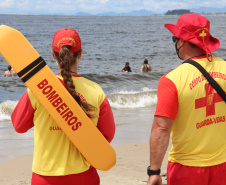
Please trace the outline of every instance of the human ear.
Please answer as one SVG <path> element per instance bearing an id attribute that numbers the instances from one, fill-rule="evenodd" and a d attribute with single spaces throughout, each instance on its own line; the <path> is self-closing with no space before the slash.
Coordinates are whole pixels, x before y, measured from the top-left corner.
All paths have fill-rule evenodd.
<path id="1" fill-rule="evenodd" d="M 56 60 L 58 59 L 56 57 L 53 50 L 51 50 L 52 57 Z"/>
<path id="2" fill-rule="evenodd" d="M 81 59 L 83 51 L 82 48 L 79 55 L 78 54 L 78 59 Z"/>

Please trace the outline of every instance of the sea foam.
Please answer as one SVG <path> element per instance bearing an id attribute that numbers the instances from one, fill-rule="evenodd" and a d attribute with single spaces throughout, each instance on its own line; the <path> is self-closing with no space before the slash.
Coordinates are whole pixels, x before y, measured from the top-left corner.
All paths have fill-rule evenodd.
<path id="1" fill-rule="evenodd" d="M 112 108 L 139 108 L 148 107 L 156 104 L 157 102 L 157 94 L 156 90 L 151 89 L 147 88 L 144 88 L 140 90 L 142 91 L 123 91 L 115 92 L 111 94 L 108 95 L 109 102 Z"/>
<path id="2" fill-rule="evenodd" d="M 10 116 L 18 101 L 12 101 L 6 100 L 8 101 L 5 101 L 1 103 L 0 104 L 0 121 L 6 120 L 10 120 Z"/>

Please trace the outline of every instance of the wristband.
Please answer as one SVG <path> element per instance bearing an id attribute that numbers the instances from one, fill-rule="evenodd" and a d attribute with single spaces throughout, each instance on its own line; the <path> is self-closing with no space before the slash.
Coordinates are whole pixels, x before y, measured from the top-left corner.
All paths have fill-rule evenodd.
<path id="1" fill-rule="evenodd" d="M 147 173 L 149 176 L 154 175 L 160 175 L 161 171 L 161 169 L 157 170 L 152 170 L 151 171 L 150 166 L 148 166 L 147 171 Z"/>

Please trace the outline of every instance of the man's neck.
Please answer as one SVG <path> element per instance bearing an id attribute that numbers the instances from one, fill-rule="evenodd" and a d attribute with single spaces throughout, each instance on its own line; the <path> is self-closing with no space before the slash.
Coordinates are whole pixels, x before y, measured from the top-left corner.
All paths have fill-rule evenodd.
<path id="1" fill-rule="evenodd" d="M 188 54 L 184 56 L 184 60 L 186 60 L 197 57 L 206 55 L 206 52 L 202 50 L 197 50 L 194 52 L 188 53 Z"/>

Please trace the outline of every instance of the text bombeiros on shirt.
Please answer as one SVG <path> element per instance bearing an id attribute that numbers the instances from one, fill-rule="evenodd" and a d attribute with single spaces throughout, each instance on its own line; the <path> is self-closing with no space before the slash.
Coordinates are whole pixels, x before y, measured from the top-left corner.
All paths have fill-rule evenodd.
<path id="1" fill-rule="evenodd" d="M 82 123 L 77 121 L 79 120 L 78 119 L 73 113 L 67 105 L 63 100 L 56 92 L 51 85 L 47 85 L 50 83 L 45 79 L 41 81 L 37 86 L 41 91 L 42 89 L 42 94 L 46 96 L 46 98 L 52 105 L 60 115 L 67 123 L 71 128 L 74 132 L 75 131 L 80 127 L 82 126 Z"/>

